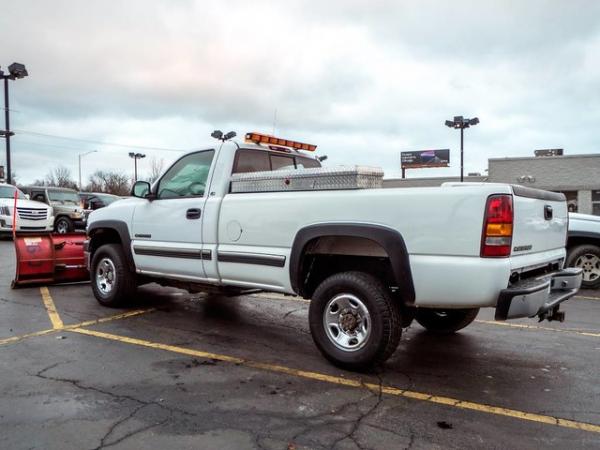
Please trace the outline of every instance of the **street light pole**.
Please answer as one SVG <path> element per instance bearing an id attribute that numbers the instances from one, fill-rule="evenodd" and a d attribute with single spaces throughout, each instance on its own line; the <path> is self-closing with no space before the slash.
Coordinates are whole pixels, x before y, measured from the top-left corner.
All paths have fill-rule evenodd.
<path id="1" fill-rule="evenodd" d="M 464 139 L 464 129 L 462 126 L 460 130 L 461 134 L 460 148 L 461 154 L 461 169 L 460 182 L 462 183 L 464 180 L 464 149 L 463 145 Z"/>
<path id="2" fill-rule="evenodd" d="M 147 156 L 145 154 L 130 152 L 128 156 L 134 159 L 134 183 L 137 182 L 137 160 L 140 159 L 144 158 Z"/>
<path id="3" fill-rule="evenodd" d="M 12 184 L 12 178 L 10 152 L 10 134 L 9 105 L 9 96 L 8 81 L 8 77 L 3 76 L 4 80 L 5 119 L 5 129 L 6 151 L 6 158 L 7 172 L 6 176 L 7 184 Z"/>
<path id="4" fill-rule="evenodd" d="M 82 185 L 82 181 L 81 164 L 81 160 L 82 156 L 85 156 L 92 153 L 98 152 L 98 150 L 94 150 L 84 153 L 82 153 L 78 154 L 78 161 L 79 181 L 79 189 L 82 190 L 83 190 Z"/>
<path id="5" fill-rule="evenodd" d="M 476 117 L 471 119 L 463 118 L 463 116 L 455 116 L 453 120 L 446 120 L 445 125 L 451 128 L 460 129 L 460 181 L 463 182 L 464 180 L 464 129 L 478 124 L 480 120 Z"/>
<path id="6" fill-rule="evenodd" d="M 12 183 L 12 174 L 10 148 L 10 138 L 14 133 L 10 132 L 9 107 L 9 96 L 8 81 L 11 80 L 20 79 L 29 75 L 24 65 L 19 63 L 12 63 L 8 68 L 8 74 L 5 74 L 4 71 L 0 70 L 0 76 L 4 81 L 4 91 L 5 113 L 5 129 L 1 134 L 5 137 L 6 143 L 6 158 L 7 172 L 6 177 L 8 185 Z"/>

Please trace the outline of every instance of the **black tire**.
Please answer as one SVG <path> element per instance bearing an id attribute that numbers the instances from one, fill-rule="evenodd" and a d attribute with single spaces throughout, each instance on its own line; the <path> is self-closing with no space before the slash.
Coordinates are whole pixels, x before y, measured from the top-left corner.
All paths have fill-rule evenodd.
<path id="1" fill-rule="evenodd" d="M 583 277 L 582 286 L 583 288 L 592 289 L 600 287 L 600 247 L 595 245 L 587 244 L 574 247 L 569 249 L 566 261 L 566 267 L 578 267 L 583 269 Z"/>
<path id="2" fill-rule="evenodd" d="M 60 216 L 55 222 L 54 226 L 54 230 L 56 233 L 63 234 L 72 232 L 74 230 L 74 226 L 73 221 L 69 218 L 64 216 Z"/>
<path id="3" fill-rule="evenodd" d="M 464 328 L 473 322 L 477 316 L 480 308 L 458 309 L 446 309 L 448 310 L 436 309 L 418 308 L 416 314 L 415 318 L 418 323 L 430 332 L 441 334 L 450 334 L 455 332 Z"/>
<path id="4" fill-rule="evenodd" d="M 136 292 L 137 286 L 135 274 L 131 272 L 126 260 L 122 247 L 118 244 L 107 244 L 102 246 L 94 253 L 91 264 L 91 284 L 94 295 L 97 300 L 101 305 L 109 307 L 122 307 L 126 306 L 132 302 Z"/>
<path id="5" fill-rule="evenodd" d="M 350 271 L 333 275 L 324 280 L 316 289 L 309 307 L 309 324 L 314 342 L 323 355 L 331 362 L 339 367 L 350 370 L 367 370 L 387 360 L 397 348 L 402 333 L 400 308 L 392 299 L 386 286 L 374 276 L 362 272 Z M 360 324 L 367 324 L 368 333 L 360 345 L 353 349 L 343 349 L 334 343 L 334 338 L 330 337 L 332 330 L 325 325 L 324 320 L 328 304 L 345 295 L 356 297 L 371 317 L 361 320 Z M 342 312 L 347 310 L 339 310 L 338 322 L 342 326 Z M 349 334 L 343 333 L 346 337 L 355 332 L 351 329 Z M 337 333 L 342 333 L 339 328 Z"/>

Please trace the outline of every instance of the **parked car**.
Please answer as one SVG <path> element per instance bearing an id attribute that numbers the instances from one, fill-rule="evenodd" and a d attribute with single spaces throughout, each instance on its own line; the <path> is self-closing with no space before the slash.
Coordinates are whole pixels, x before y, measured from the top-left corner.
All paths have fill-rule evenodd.
<path id="1" fill-rule="evenodd" d="M 0 232 L 3 236 L 12 233 L 14 213 L 15 191 L 17 195 L 17 212 L 16 231 L 23 232 L 44 232 L 53 230 L 54 222 L 53 208 L 43 203 L 29 200 L 23 192 L 14 186 L 0 182 Z"/>
<path id="2" fill-rule="evenodd" d="M 431 333 L 452 333 L 472 323 L 481 307 L 494 308 L 496 321 L 526 317 L 563 321 L 560 303 L 576 295 L 582 281 L 581 269 L 563 269 L 567 228 L 567 203 L 563 194 L 505 184 L 485 183 L 452 183 L 440 187 L 379 189 L 384 171 L 369 168 L 321 169 L 317 159 L 300 150 L 315 150 L 315 146 L 250 132 L 243 143 L 225 140 L 180 157 L 153 185 L 139 180 L 132 191 L 135 197 L 91 213 L 85 248 L 94 296 L 102 305 L 116 307 L 131 300 L 140 284 L 155 282 L 196 292 L 205 291 L 234 295 L 260 290 L 299 295 L 310 300 L 309 325 L 316 346 L 331 362 L 348 369 L 364 369 L 386 360 L 396 349 L 403 329 L 415 319 Z M 276 170 L 284 165 L 295 169 Z"/>
<path id="3" fill-rule="evenodd" d="M 583 274 L 582 287 L 591 289 L 600 288 L 600 216 L 589 215 L 576 213 L 569 213 L 569 220 L 566 265 L 570 267 L 578 267 L 583 269 Z"/>
<path id="4" fill-rule="evenodd" d="M 42 186 L 28 186 L 21 189 L 29 195 L 31 200 L 45 203 L 53 207 L 54 211 L 54 231 L 61 234 L 71 232 L 76 228 L 85 228 L 86 222 L 86 218 L 83 209 L 81 205 L 81 201 L 75 190 L 66 188 Z"/>
<path id="5" fill-rule="evenodd" d="M 122 199 L 122 197 L 106 193 L 101 193 L 79 192 L 78 195 L 81 200 L 85 215 L 86 219 L 93 210 L 99 209 L 107 206 L 117 201 Z"/>

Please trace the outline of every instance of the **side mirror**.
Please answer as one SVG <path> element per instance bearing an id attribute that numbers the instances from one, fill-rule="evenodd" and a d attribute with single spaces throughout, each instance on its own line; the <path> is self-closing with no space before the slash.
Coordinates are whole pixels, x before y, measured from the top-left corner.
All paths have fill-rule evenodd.
<path id="1" fill-rule="evenodd" d="M 150 183 L 149 183 L 145 181 L 138 181 L 133 185 L 132 190 L 132 194 L 134 197 L 143 198 L 147 198 L 151 188 Z"/>
<path id="2" fill-rule="evenodd" d="M 29 200 L 30 200 L 30 195 L 29 194 L 25 194 L 26 199 Z"/>

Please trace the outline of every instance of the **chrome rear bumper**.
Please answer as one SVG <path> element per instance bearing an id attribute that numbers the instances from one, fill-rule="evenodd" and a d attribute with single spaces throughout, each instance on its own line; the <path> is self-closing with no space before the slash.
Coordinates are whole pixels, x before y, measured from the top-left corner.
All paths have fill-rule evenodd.
<path id="1" fill-rule="evenodd" d="M 582 279 L 582 268 L 567 268 L 556 272 L 533 278 L 520 281 L 501 291 L 497 302 L 495 320 L 503 320 L 537 316 L 542 320 L 564 320 L 564 313 L 559 311 L 559 304 L 576 295 L 581 285 Z"/>

